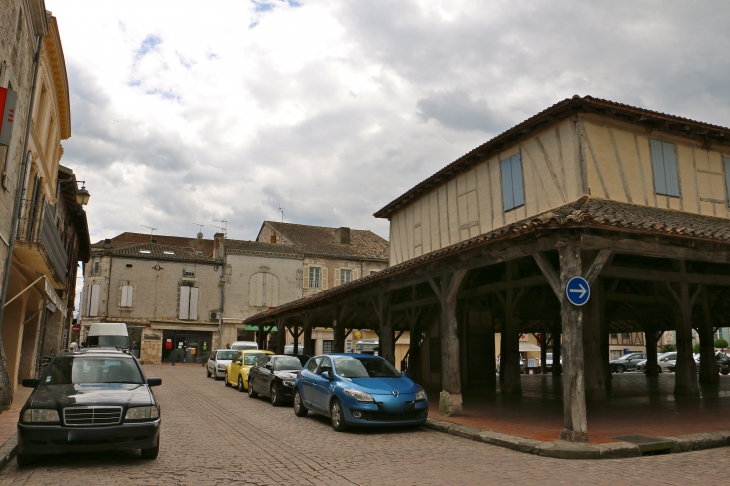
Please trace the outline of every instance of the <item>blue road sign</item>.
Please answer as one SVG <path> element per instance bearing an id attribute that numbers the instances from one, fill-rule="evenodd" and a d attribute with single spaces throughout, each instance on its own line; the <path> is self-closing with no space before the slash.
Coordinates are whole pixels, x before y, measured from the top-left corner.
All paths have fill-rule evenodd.
<path id="1" fill-rule="evenodd" d="M 569 301 L 576 306 L 582 306 L 589 300 L 590 294 L 590 288 L 586 280 L 581 277 L 573 277 L 568 283 L 566 287 L 566 294 Z"/>

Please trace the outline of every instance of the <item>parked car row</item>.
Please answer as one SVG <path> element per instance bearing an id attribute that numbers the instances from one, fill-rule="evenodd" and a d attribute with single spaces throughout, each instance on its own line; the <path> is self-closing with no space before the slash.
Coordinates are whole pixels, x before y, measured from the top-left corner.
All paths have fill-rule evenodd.
<path id="1" fill-rule="evenodd" d="M 659 368 L 659 373 L 667 372 L 671 371 L 667 367 L 676 360 L 677 352 L 667 352 L 657 355 L 657 364 Z M 647 360 L 645 359 L 636 364 L 636 371 L 646 373 L 646 368 Z"/>
<path id="2" fill-rule="evenodd" d="M 718 372 L 724 375 L 728 375 L 730 372 L 730 355 L 720 351 L 715 352 L 715 357 L 718 368 Z M 700 359 L 700 354 L 696 352 L 693 356 L 696 364 L 697 370 L 699 373 Z M 676 367 L 676 356 L 675 360 L 671 361 L 667 366 L 669 371 L 674 372 Z"/>
<path id="3" fill-rule="evenodd" d="M 312 357 L 300 355 L 278 355 L 262 350 L 242 350 L 237 352 L 225 366 L 225 386 L 238 385 L 239 391 L 247 391 L 250 398 L 268 397 L 274 407 L 291 402 L 295 415 L 305 417 L 310 411 L 329 417 L 335 431 L 342 431 L 352 426 L 397 425 L 419 425 L 425 422 L 428 416 L 428 403 L 426 391 L 410 379 L 406 373 L 399 372 L 387 361 L 379 356 L 367 354 L 328 354 Z M 207 373 L 209 377 L 215 374 L 228 357 L 219 350 L 211 355 Z"/>

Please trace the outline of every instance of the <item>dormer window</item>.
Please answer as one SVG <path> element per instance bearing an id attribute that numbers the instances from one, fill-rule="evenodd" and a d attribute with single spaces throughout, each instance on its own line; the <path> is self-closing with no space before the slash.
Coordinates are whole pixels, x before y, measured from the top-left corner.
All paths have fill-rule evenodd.
<path id="1" fill-rule="evenodd" d="M 183 277 L 186 278 L 195 278 L 196 271 L 196 267 L 195 264 L 187 264 L 184 266 L 183 273 Z"/>

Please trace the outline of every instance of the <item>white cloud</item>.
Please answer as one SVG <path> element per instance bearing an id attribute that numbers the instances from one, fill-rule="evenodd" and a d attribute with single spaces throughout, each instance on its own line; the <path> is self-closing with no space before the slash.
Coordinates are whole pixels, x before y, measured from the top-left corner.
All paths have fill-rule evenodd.
<path id="1" fill-rule="evenodd" d="M 387 237 L 387 223 L 370 215 L 411 186 L 495 134 L 572 94 L 588 94 L 727 126 L 730 109 L 727 86 L 730 60 L 721 48 L 730 44 L 725 19 L 730 18 L 730 5 L 652 0 L 640 2 L 489 2 L 416 0 L 351 2 L 330 0 L 287 2 L 279 0 L 218 2 L 45 0 L 58 19 L 69 74 L 73 128 L 62 163 L 73 168 L 93 194 L 88 210 L 93 241 L 125 231 L 144 231 L 141 224 L 157 227 L 162 234 L 192 235 L 197 232 L 194 222 L 214 224 L 212 219 L 228 219 L 231 238 L 253 238 L 263 219 L 278 219 L 280 203 L 290 222 L 369 228 Z"/>

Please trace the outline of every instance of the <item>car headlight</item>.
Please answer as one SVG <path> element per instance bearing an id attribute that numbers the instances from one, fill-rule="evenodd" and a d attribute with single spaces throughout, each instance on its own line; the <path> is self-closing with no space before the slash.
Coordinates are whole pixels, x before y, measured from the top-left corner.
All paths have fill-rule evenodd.
<path id="1" fill-rule="evenodd" d="M 290 387 L 294 387 L 295 383 L 294 381 L 283 381 L 284 385 Z"/>
<path id="2" fill-rule="evenodd" d="M 218 364 L 218 369 L 220 370 L 224 370 L 226 367 L 226 365 L 224 364 Z"/>
<path id="3" fill-rule="evenodd" d="M 359 402 L 364 403 L 374 403 L 374 399 L 370 394 L 360 391 L 352 389 L 345 389 L 344 392 L 345 394 L 354 398 Z"/>
<path id="4" fill-rule="evenodd" d="M 427 398 L 427 396 L 425 390 L 422 388 L 416 392 L 416 401 L 426 400 Z"/>
<path id="5" fill-rule="evenodd" d="M 22 422 L 27 423 L 60 423 L 60 419 L 57 411 L 52 409 L 26 409 L 22 417 Z"/>
<path id="6" fill-rule="evenodd" d="M 247 369 L 245 372 L 246 377 L 250 376 L 249 375 L 250 369 Z"/>
<path id="7" fill-rule="evenodd" d="M 125 420 L 144 420 L 155 419 L 159 418 L 159 409 L 155 406 L 146 406 L 142 407 L 134 407 L 128 409 L 125 416 Z"/>

